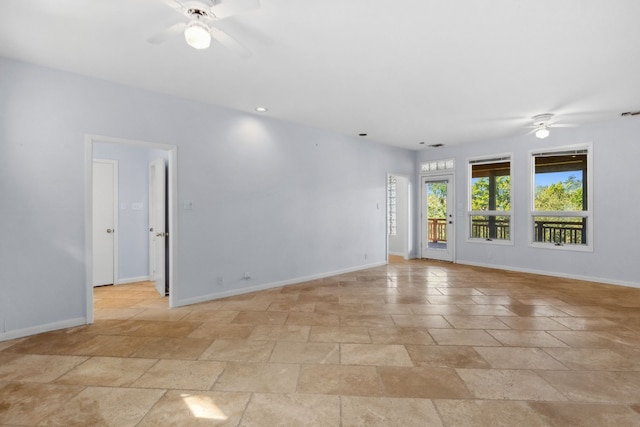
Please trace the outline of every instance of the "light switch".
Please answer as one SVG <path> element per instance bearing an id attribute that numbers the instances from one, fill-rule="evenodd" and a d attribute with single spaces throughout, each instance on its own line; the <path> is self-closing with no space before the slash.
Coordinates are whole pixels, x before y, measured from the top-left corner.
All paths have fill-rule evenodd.
<path id="1" fill-rule="evenodd" d="M 184 204 L 184 210 L 193 210 L 193 202 L 191 201 L 185 201 Z"/>

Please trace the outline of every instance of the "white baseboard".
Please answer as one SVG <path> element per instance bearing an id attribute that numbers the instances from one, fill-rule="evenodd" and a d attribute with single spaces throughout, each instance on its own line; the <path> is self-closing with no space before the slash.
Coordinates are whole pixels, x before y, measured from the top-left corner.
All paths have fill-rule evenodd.
<path id="1" fill-rule="evenodd" d="M 456 263 L 465 265 L 512 271 L 526 273 L 556 277 L 579 280 L 605 284 L 606 284 L 636 288 L 640 288 L 640 283 L 627 281 L 622 281 L 608 278 L 588 276 L 579 275 L 542 270 L 522 268 L 516 267 L 482 263 L 460 260 L 456 260 Z"/>
<path id="2" fill-rule="evenodd" d="M 70 328 L 87 324 L 85 316 L 80 318 L 70 319 L 62 321 L 39 325 L 32 327 L 9 331 L 0 333 L 0 341 L 4 341 L 33 335 L 60 329 Z"/>
<path id="3" fill-rule="evenodd" d="M 151 280 L 150 276 L 142 276 L 138 277 L 134 277 L 130 278 L 119 279 L 116 284 L 118 285 L 122 284 L 126 284 L 140 282 L 147 281 Z"/>
<path id="4" fill-rule="evenodd" d="M 204 302 L 222 298 L 244 294 L 284 286 L 291 285 L 338 275 L 367 269 L 385 265 L 388 263 L 384 262 L 379 262 L 356 267 L 339 270 L 313 275 L 307 276 L 281 281 L 262 284 L 254 286 L 222 291 L 191 298 L 182 299 L 175 301 L 173 307 L 177 307 Z"/>

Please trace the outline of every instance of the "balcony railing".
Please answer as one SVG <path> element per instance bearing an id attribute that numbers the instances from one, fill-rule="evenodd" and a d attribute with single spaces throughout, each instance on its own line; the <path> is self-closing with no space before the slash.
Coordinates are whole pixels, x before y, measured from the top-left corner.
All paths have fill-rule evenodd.
<path id="1" fill-rule="evenodd" d="M 538 220 L 534 222 L 534 232 L 535 242 L 551 243 L 558 244 L 586 244 L 586 224 L 582 222 L 571 221 L 543 220 Z M 473 219 L 471 225 L 471 238 L 508 240 L 510 237 L 510 225 L 509 221 L 499 220 L 484 220 Z M 447 242 L 446 218 L 428 218 L 428 242 Z"/>

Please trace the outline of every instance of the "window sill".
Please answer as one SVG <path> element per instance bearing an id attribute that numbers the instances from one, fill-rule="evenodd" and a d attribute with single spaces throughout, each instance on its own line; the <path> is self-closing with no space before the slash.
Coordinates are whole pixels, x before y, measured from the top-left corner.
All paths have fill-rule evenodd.
<path id="1" fill-rule="evenodd" d="M 568 244 L 562 245 L 558 245 L 550 243 L 534 243 L 529 243 L 529 247 L 541 249 L 547 249 L 564 251 L 583 252 L 593 252 L 593 247 L 590 245 L 574 245 Z"/>
<path id="2" fill-rule="evenodd" d="M 493 239 L 471 238 L 467 238 L 466 241 L 468 243 L 499 245 L 513 246 L 514 245 L 513 240 Z"/>

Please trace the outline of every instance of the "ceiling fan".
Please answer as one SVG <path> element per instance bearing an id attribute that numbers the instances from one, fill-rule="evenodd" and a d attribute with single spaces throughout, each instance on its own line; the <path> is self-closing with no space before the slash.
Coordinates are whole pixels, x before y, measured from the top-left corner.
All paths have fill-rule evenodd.
<path id="1" fill-rule="evenodd" d="M 552 121 L 555 114 L 547 113 L 539 114 L 533 117 L 533 126 L 532 124 L 533 130 L 529 133 L 534 133 L 537 138 L 542 139 L 548 137 L 550 133 L 549 128 L 554 127 L 571 127 L 574 125 L 563 124 L 559 124 Z"/>
<path id="2" fill-rule="evenodd" d="M 165 0 L 169 6 L 183 15 L 182 21 L 151 37 L 147 41 L 153 44 L 162 43 L 171 36 L 183 33 L 187 44 L 196 49 L 205 49 L 209 47 L 212 38 L 228 49 L 243 57 L 251 57 L 251 52 L 223 30 L 214 25 L 218 21 L 260 7 L 260 0 Z"/>

